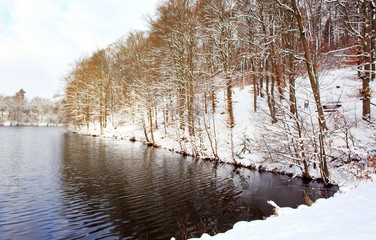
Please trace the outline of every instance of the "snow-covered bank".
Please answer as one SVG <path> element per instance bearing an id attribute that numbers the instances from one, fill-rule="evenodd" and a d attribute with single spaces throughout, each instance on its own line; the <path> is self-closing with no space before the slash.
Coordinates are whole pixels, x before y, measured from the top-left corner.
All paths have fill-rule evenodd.
<path id="1" fill-rule="evenodd" d="M 303 161 L 308 162 L 308 170 L 311 177 L 320 178 L 318 142 L 316 107 L 306 78 L 297 78 L 297 106 L 300 116 L 295 119 L 282 111 L 288 107 L 281 99 L 279 105 L 278 122 L 271 124 L 266 98 L 258 98 L 258 111 L 253 110 L 252 85 L 234 88 L 233 100 L 234 100 L 235 127 L 229 128 L 227 123 L 225 93 L 218 91 L 217 96 L 217 108 L 216 113 L 197 115 L 196 136 L 189 136 L 188 132 L 184 132 L 173 121 L 167 122 L 159 115 L 154 118 L 153 134 L 156 145 L 168 150 L 204 158 L 214 159 L 216 154 L 220 161 L 242 165 L 248 167 L 298 176 L 302 176 Z M 325 136 L 325 155 L 327 159 L 331 182 L 342 187 L 348 187 L 375 174 L 376 160 L 376 125 L 362 121 L 362 104 L 360 92 L 362 82 L 358 78 L 356 70 L 349 68 L 329 71 L 321 74 L 322 102 L 330 111 L 324 112 L 329 130 Z M 371 198 L 376 194 L 375 183 L 369 183 L 360 188 L 327 200 L 320 200 L 309 208 L 302 206 L 295 210 L 283 208 L 279 210 L 279 217 L 272 217 L 265 221 L 243 222 L 236 224 L 233 229 L 225 234 L 219 234 L 213 239 L 277 239 L 298 238 L 301 227 L 304 238 L 313 239 L 320 237 L 336 239 L 337 232 L 343 229 L 344 235 L 337 235 L 343 239 L 347 234 L 351 226 L 366 213 L 376 213 L 369 210 L 375 202 Z M 69 126 L 70 131 L 96 136 L 128 140 L 133 139 L 146 142 L 145 131 L 151 137 L 150 129 L 145 128 L 146 119 L 141 115 L 142 122 L 120 115 L 112 117 L 110 125 L 101 130 L 98 123 L 79 127 Z M 300 134 L 294 129 L 297 125 L 303 126 Z M 355 232 L 353 236 L 359 236 L 364 233 L 368 234 L 367 230 L 361 233 Z M 355 203 L 360 213 L 351 209 Z M 207 234 L 201 239 L 211 239 Z M 312 222 L 318 229 L 310 227 Z M 376 111 L 376 107 L 372 107 L 372 113 Z M 252 233 L 256 229 L 260 229 L 260 232 Z M 374 81 L 372 88 L 376 90 Z M 376 100 L 372 95 L 372 102 Z"/>
<path id="2" fill-rule="evenodd" d="M 328 199 L 319 199 L 313 205 L 309 207 L 302 205 L 296 209 L 286 208 L 277 208 L 277 212 L 278 216 L 272 216 L 264 220 L 259 220 L 248 222 L 239 222 L 235 224 L 233 228 L 225 233 L 220 233 L 215 236 L 210 236 L 205 234 L 199 239 L 204 240 L 238 240 L 267 239 L 347 239 L 374 239 L 376 234 L 376 196 L 376 181 L 365 183 L 350 191 L 346 191 L 343 187 L 335 196 Z"/>
<path id="3" fill-rule="evenodd" d="M 235 124 L 233 128 L 228 128 L 227 123 L 225 94 L 219 91 L 217 95 L 217 109 L 211 120 L 205 114 L 197 116 L 197 135 L 193 137 L 179 129 L 177 124 L 166 122 L 161 115 L 156 116 L 153 132 L 156 145 L 168 150 L 202 158 L 218 159 L 223 162 L 234 163 L 247 167 L 288 174 L 294 176 L 302 176 L 302 153 L 309 164 L 308 168 L 311 178 L 320 178 L 319 162 L 317 158 L 317 145 L 318 140 L 315 106 L 309 87 L 309 81 L 305 78 L 297 78 L 297 107 L 301 116 L 299 120 L 304 129 L 304 136 L 297 137 L 297 133 L 293 130 L 294 124 L 282 111 L 284 106 L 279 106 L 279 122 L 271 124 L 266 98 L 259 98 L 257 112 L 253 108 L 252 86 L 235 87 L 233 92 Z M 374 126 L 361 120 L 362 102 L 359 93 L 362 84 L 359 80 L 355 69 L 347 68 L 328 71 L 321 74 L 322 102 L 326 106 L 340 105 L 340 108 L 325 113 L 330 131 L 327 135 L 325 143 L 330 175 L 330 182 L 341 186 L 346 185 L 375 171 L 374 167 L 368 165 L 367 159 L 373 159 L 376 155 L 374 148 L 376 138 Z M 83 134 L 120 139 L 133 139 L 146 142 L 145 133 L 142 124 L 129 117 L 120 114 L 112 117 L 105 129 L 100 129 L 99 123 L 81 127 L 69 126 L 69 130 Z M 286 123 L 290 125 L 290 130 L 286 130 Z M 147 133 L 150 139 L 150 128 Z M 376 110 L 373 106 L 372 111 Z"/>

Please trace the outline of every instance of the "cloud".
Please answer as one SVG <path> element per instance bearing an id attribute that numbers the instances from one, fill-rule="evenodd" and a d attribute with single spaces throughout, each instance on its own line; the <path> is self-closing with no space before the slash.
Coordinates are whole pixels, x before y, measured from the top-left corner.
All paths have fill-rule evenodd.
<path id="1" fill-rule="evenodd" d="M 46 97 L 52 97 L 61 86 L 61 79 L 69 68 L 69 64 L 82 55 L 86 55 L 113 42 L 131 30 L 145 30 L 147 26 L 142 16 L 153 13 L 158 0 L 140 0 L 136 1 L 112 0 L 2 0 L 0 6 L 0 94 L 12 95 L 22 87 L 26 90 L 26 96 L 31 97 L 37 96 Z"/>

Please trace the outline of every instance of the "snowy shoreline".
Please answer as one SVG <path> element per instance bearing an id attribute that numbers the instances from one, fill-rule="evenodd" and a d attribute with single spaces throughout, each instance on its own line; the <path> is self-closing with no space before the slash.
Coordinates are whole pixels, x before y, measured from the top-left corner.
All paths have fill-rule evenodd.
<path id="1" fill-rule="evenodd" d="M 312 206 L 301 205 L 294 209 L 286 207 L 276 207 L 276 214 L 264 220 L 257 220 L 249 222 L 242 221 L 235 224 L 232 229 L 224 233 L 219 233 L 215 236 L 211 236 L 204 234 L 199 238 L 192 238 L 191 240 L 230 240 L 277 239 L 374 239 L 376 232 L 375 226 L 376 224 L 376 210 L 374 206 L 376 205 L 376 186 L 375 175 L 371 181 L 361 183 L 360 185 L 352 189 L 343 187 L 334 196 L 327 199 L 319 199 L 312 204 Z"/>
<path id="2" fill-rule="evenodd" d="M 373 219 L 367 223 L 362 221 L 362 216 L 367 215 L 366 220 L 376 213 L 372 206 L 375 202 L 376 190 L 376 182 L 360 184 L 367 180 L 371 179 L 375 180 L 375 149 L 376 137 L 374 125 L 361 120 L 361 102 L 357 93 L 357 89 L 361 89 L 361 83 L 357 79 L 357 73 L 355 69 L 348 68 L 329 71 L 322 76 L 322 100 L 326 103 L 341 103 L 340 109 L 326 114 L 331 130 L 327 135 L 326 142 L 330 178 L 330 183 L 340 187 L 339 192 L 327 200 L 318 200 L 310 207 L 302 205 L 295 209 L 277 207 L 278 217 L 272 216 L 264 220 L 236 223 L 233 229 L 225 233 L 211 237 L 205 233 L 201 239 L 225 240 L 232 239 L 296 239 L 301 235 L 308 239 L 326 238 L 337 239 L 350 239 L 361 236 L 365 239 L 371 239 L 376 232 L 372 224 L 376 224 Z M 156 147 L 187 156 L 216 162 L 220 162 L 257 170 L 283 174 L 293 177 L 303 177 L 302 164 L 301 160 L 294 160 L 294 156 L 278 155 L 278 151 L 290 147 L 288 140 L 285 135 L 279 135 L 285 126 L 271 123 L 268 113 L 264 111 L 253 111 L 253 102 L 249 95 L 252 90 L 250 86 L 242 88 L 234 88 L 234 102 L 235 124 L 234 128 L 228 128 L 224 114 L 226 108 L 223 94 L 218 93 L 218 110 L 213 116 L 213 128 L 207 129 L 205 123 L 203 129 L 214 132 L 202 132 L 199 138 L 193 138 L 171 125 L 165 125 L 162 117 L 157 118 L 159 126 L 154 128 L 153 132 L 155 144 L 150 143 L 145 136 L 145 129 L 131 118 L 124 118 L 120 115 L 114 117 L 112 123 L 101 129 L 99 123 L 91 123 L 87 127 L 67 126 L 68 131 L 89 136 L 141 142 Z M 305 86 L 308 82 L 303 78 L 298 78 L 299 89 L 297 103 L 303 119 L 309 122 L 306 126 L 314 128 L 318 126 L 314 122 L 315 108 L 310 93 Z M 321 177 L 320 171 L 314 158 L 317 153 L 311 143 L 316 141 L 309 131 L 305 136 L 300 138 L 305 144 L 304 152 L 311 155 L 309 170 L 310 177 L 318 182 Z M 360 233 L 350 233 L 352 224 L 360 228 L 364 226 L 369 229 Z M 216 159 L 210 137 L 216 138 Z M 267 109 L 265 99 L 260 99 L 260 109 Z M 352 217 L 362 222 L 354 224 Z M 315 221 L 321 223 L 314 229 Z M 325 227 L 323 223 L 329 224 L 329 228 Z M 332 232 L 330 226 L 336 226 Z M 343 208 L 338 210 L 336 204 Z M 338 215 L 341 219 L 336 223 Z M 311 219 L 303 222 L 302 219 Z M 149 129 L 148 135 L 152 134 Z"/>
<path id="3" fill-rule="evenodd" d="M 166 121 L 161 115 L 155 116 L 155 123 L 153 127 L 153 132 L 140 122 L 135 121 L 133 117 L 120 114 L 111 116 L 106 127 L 101 129 L 99 122 L 91 122 L 80 127 L 72 125 L 66 126 L 69 131 L 87 135 L 118 139 L 135 140 L 184 155 L 202 159 L 218 161 L 248 168 L 284 174 L 294 177 L 303 177 L 304 168 L 303 161 L 308 161 L 309 178 L 318 180 L 322 177 L 317 158 L 317 140 L 315 112 L 316 107 L 307 86 L 307 78 L 302 77 L 297 79 L 297 85 L 299 89 L 297 93 L 297 106 L 302 115 L 301 124 L 306 124 L 305 135 L 294 139 L 295 132 L 285 133 L 286 129 L 283 124 L 290 120 L 284 116 L 280 116 L 280 120 L 276 123 L 271 123 L 269 113 L 261 109 L 267 109 L 266 99 L 259 99 L 260 111 L 253 110 L 253 100 L 248 92 L 252 92 L 252 86 L 238 87 L 233 89 L 235 123 L 234 127 L 229 128 L 227 122 L 225 99 L 225 93 L 217 92 L 217 111 L 212 115 L 213 119 L 197 119 L 202 123 L 197 125 L 197 136 L 192 136 L 178 128 L 176 123 Z M 373 126 L 361 120 L 361 103 L 357 91 L 362 85 L 358 80 L 356 69 L 350 68 L 332 70 L 322 74 L 322 102 L 327 103 L 340 103 L 341 107 L 335 111 L 326 113 L 326 117 L 331 130 L 327 134 L 325 141 L 330 183 L 340 186 L 345 186 L 366 177 L 375 170 L 368 166 L 368 158 L 372 159 L 375 152 L 376 137 Z M 291 141 L 301 141 L 305 151 L 296 150 L 299 144 L 291 145 Z M 295 154 L 305 154 L 305 157 L 299 156 Z M 153 135 L 153 141 L 149 138 Z"/>
<path id="4" fill-rule="evenodd" d="M 139 142 L 150 147 L 160 149 L 184 156 L 193 158 L 204 161 L 208 161 L 213 162 L 213 164 L 217 163 L 228 164 L 233 166 L 236 168 L 245 168 L 261 172 L 268 172 L 272 173 L 285 175 L 294 178 L 300 178 L 305 179 L 301 174 L 295 174 L 291 171 L 287 171 L 283 169 L 280 170 L 276 167 L 272 167 L 265 165 L 261 164 L 257 165 L 247 165 L 237 164 L 219 159 L 217 159 L 207 156 L 195 156 L 189 153 L 181 151 L 177 149 L 173 148 L 169 148 L 166 146 L 159 145 L 150 143 L 140 139 L 138 139 L 134 136 L 123 137 L 115 134 L 111 136 L 107 134 L 96 134 L 95 132 L 91 133 L 87 132 L 83 133 L 79 131 L 73 131 L 68 128 L 65 129 L 72 133 L 90 137 L 99 138 L 109 139 L 123 141 L 135 142 Z M 305 180 L 310 181 L 315 181 L 323 184 L 322 179 L 313 177 Z M 335 183 L 328 183 L 328 187 L 335 186 L 339 185 Z"/>
<path id="5" fill-rule="evenodd" d="M 372 175 L 368 181 L 360 180 L 343 183 L 335 195 L 327 199 L 319 198 L 311 206 L 301 205 L 296 208 L 282 207 L 276 206 L 275 210 L 276 214 L 268 217 L 264 220 L 254 220 L 249 222 L 241 221 L 234 224 L 233 228 L 224 233 L 219 233 L 213 236 L 204 233 L 200 238 L 191 238 L 191 240 L 229 240 L 278 239 L 296 239 L 300 238 L 311 239 L 353 239 L 358 237 L 362 239 L 373 239 L 376 229 L 374 229 L 376 222 L 375 216 L 376 212 L 374 207 L 376 203 L 376 175 Z M 86 132 L 72 132 L 90 137 L 94 137 L 105 138 L 122 141 L 138 141 L 151 147 L 159 148 L 188 156 L 189 154 L 180 152 L 176 150 L 158 145 L 153 145 L 129 135 L 127 137 L 114 134 L 112 136 L 108 133 L 97 134 Z M 261 164 L 258 169 L 248 166 L 237 166 L 244 167 L 260 171 L 267 171 L 280 174 L 286 174 L 292 177 L 303 177 L 281 171 L 265 170 Z M 195 156 L 190 156 L 202 160 L 206 160 L 230 164 L 232 163 Z"/>

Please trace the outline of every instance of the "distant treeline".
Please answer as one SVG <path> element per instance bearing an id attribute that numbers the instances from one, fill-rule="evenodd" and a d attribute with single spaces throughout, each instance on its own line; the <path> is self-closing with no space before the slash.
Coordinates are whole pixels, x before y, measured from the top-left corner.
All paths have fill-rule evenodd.
<path id="1" fill-rule="evenodd" d="M 22 89 L 12 96 L 6 96 L 0 95 L 0 125 L 20 126 L 25 125 L 37 125 L 54 126 L 61 125 L 62 123 L 61 105 L 59 101 L 54 101 L 47 99 L 36 97 L 29 101 L 25 98 L 25 91 Z"/>

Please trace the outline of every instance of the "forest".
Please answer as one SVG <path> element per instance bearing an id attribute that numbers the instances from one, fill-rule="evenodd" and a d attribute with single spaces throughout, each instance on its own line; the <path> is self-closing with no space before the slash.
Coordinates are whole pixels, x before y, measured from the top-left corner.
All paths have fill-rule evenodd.
<path id="1" fill-rule="evenodd" d="M 30 102 L 26 97 L 26 92 L 22 89 L 21 89 L 12 96 L 6 96 L 0 95 L 0 126 L 4 125 L 9 126 L 24 126 L 28 125 L 39 126 L 58 126 L 63 124 L 64 118 L 63 114 L 62 105 L 60 101 L 56 101 L 48 99 L 37 97 L 33 98 Z"/>
<path id="2" fill-rule="evenodd" d="M 376 140 L 374 119 L 371 112 L 374 105 L 371 101 L 375 95 L 373 89 L 376 70 L 376 1 L 371 0 L 166 0 L 161 1 L 154 15 L 148 17 L 149 31 L 133 31 L 109 45 L 77 60 L 64 78 L 66 84 L 63 103 L 66 124 L 72 131 L 119 134 L 172 150 L 195 157 L 207 158 L 260 169 L 272 170 L 276 168 L 280 171 L 309 178 L 320 178 L 325 183 L 336 182 L 332 173 L 344 166 L 354 175 L 365 175 L 376 162 L 376 153 L 372 145 Z M 344 88 L 344 80 L 324 81 L 335 69 L 344 69 L 344 73 L 353 71 L 354 87 Z M 331 83 L 334 89 L 344 90 L 339 95 L 325 92 Z M 357 108 L 345 108 L 347 98 L 351 100 Z M 363 136 L 366 131 L 370 137 L 356 137 Z M 342 76 L 341 70 L 336 76 Z"/>

